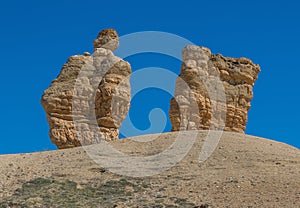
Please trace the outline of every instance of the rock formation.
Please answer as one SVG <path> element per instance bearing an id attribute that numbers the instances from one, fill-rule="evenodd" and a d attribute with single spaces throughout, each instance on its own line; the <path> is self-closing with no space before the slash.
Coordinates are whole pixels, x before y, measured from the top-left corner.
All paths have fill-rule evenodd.
<path id="1" fill-rule="evenodd" d="M 253 64 L 251 60 L 244 58 L 227 58 L 219 54 L 215 55 L 211 53 L 209 49 L 197 46 L 188 46 L 183 49 L 182 56 L 183 61 L 180 74 L 176 82 L 176 87 L 175 94 L 171 101 L 170 112 L 170 118 L 172 125 L 172 131 L 187 130 L 223 129 L 222 122 L 223 121 L 225 131 L 244 132 L 246 127 L 247 119 L 247 115 L 253 95 L 252 89 L 260 71 L 259 65 Z M 219 97 L 214 95 L 213 88 L 218 85 L 222 85 L 224 92 L 224 99 L 219 99 Z"/>
<path id="2" fill-rule="evenodd" d="M 117 140 L 119 135 L 119 128 L 128 113 L 130 102 L 130 88 L 129 77 L 131 73 L 131 68 L 129 63 L 117 57 L 112 53 L 119 47 L 119 38 L 117 32 L 111 28 L 100 32 L 94 42 L 94 52 L 92 56 L 87 52 L 82 55 L 77 55 L 70 57 L 58 76 L 44 93 L 42 97 L 41 102 L 46 112 L 50 130 L 50 137 L 52 141 L 59 148 L 66 148 L 97 143 L 102 139 L 109 141 Z M 211 53 L 209 49 L 197 46 L 187 46 L 182 51 L 183 62 L 180 74 L 176 82 L 176 88 L 174 97 L 171 101 L 170 114 L 170 119 L 172 123 L 172 131 L 187 130 L 200 130 L 211 129 L 240 132 L 244 132 L 247 121 L 247 113 L 250 107 L 250 102 L 253 96 L 252 89 L 261 68 L 246 58 L 226 58 L 219 54 L 215 55 Z"/>
<path id="3" fill-rule="evenodd" d="M 67 62 L 62 68 L 61 72 L 48 89 L 44 91 L 41 102 L 46 112 L 48 121 L 50 128 L 49 132 L 51 140 L 60 149 L 96 143 L 101 139 L 109 141 L 118 139 L 120 123 L 124 120 L 129 109 L 130 101 L 130 86 L 128 77 L 131 73 L 131 68 L 129 63 L 115 56 L 112 51 L 116 49 L 119 45 L 119 38 L 115 30 L 109 29 L 100 32 L 97 38 L 94 42 L 94 53 L 92 57 L 87 52 L 82 55 L 76 55 L 69 58 Z"/>
<path id="4" fill-rule="evenodd" d="M 102 31 L 98 34 L 97 39 L 94 40 L 94 47 L 95 51 L 97 48 L 103 48 L 108 49 L 112 51 L 116 50 L 119 46 L 119 38 L 117 32 L 113 29 L 107 29 Z"/>

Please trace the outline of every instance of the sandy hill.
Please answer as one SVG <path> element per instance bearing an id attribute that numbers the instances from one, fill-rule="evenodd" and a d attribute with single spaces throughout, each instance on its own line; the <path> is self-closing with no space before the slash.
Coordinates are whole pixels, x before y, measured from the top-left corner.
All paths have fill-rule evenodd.
<path id="1" fill-rule="evenodd" d="M 196 141 L 188 154 L 174 167 L 157 175 L 139 178 L 115 174 L 93 161 L 86 152 L 84 148 L 80 148 L 15 155 L 6 155 L 0 156 L 0 207 L 170 207 L 283 207 L 296 208 L 300 207 L 300 151 L 288 145 L 265 139 L 237 133 L 224 132 L 218 146 L 209 159 L 201 163 L 197 160 L 207 132 L 199 131 Z M 114 147 L 127 154 L 138 156 L 145 155 L 154 155 L 162 151 L 173 143 L 178 133 L 168 133 L 151 136 L 159 138 L 146 143 L 138 142 L 128 139 L 111 143 Z M 191 133 L 185 132 L 187 139 Z M 135 138 L 142 139 L 150 135 Z"/>

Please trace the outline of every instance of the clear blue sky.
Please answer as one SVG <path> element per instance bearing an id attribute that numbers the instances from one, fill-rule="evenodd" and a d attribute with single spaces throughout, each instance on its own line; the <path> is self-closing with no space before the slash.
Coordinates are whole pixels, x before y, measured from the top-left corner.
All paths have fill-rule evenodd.
<path id="1" fill-rule="evenodd" d="M 85 51 L 93 51 L 92 41 L 100 30 L 107 28 L 115 28 L 120 35 L 141 31 L 149 30 L 162 31 L 176 34 L 190 40 L 198 45 L 209 47 L 213 53 L 220 53 L 226 56 L 251 58 L 254 62 L 260 64 L 262 70 L 256 83 L 246 133 L 276 140 L 287 143 L 300 148 L 299 125 L 299 107 L 300 97 L 298 84 L 300 75 L 300 5 L 299 1 L 261 1 L 256 0 L 248 1 L 203 1 L 199 0 L 189 1 L 93 1 L 89 0 L 85 1 L 69 0 L 39 1 L 35 0 L 21 1 L 11 0 L 2 2 L 0 8 L 0 45 L 1 75 L 0 90 L 1 94 L 0 111 L 0 123 L 1 137 L 0 154 L 38 151 L 55 149 L 48 136 L 48 126 L 44 112 L 40 104 L 40 98 L 43 92 L 57 75 L 68 57 L 75 54 L 81 54 Z M 175 72 L 179 72 L 180 62 L 171 58 L 155 54 L 146 54 L 127 58 L 132 64 L 134 70 L 144 67 L 153 66 L 166 67 Z M 145 110 L 156 107 L 168 108 L 169 96 L 158 90 L 149 89 L 142 92 L 135 98 L 136 102 L 133 107 L 139 102 L 145 104 Z M 142 129 L 149 125 L 147 112 L 138 112 L 139 117 L 133 119 L 137 126 Z M 154 96 L 161 96 L 161 100 L 155 103 L 148 99 Z M 134 116 L 137 109 L 131 109 Z"/>

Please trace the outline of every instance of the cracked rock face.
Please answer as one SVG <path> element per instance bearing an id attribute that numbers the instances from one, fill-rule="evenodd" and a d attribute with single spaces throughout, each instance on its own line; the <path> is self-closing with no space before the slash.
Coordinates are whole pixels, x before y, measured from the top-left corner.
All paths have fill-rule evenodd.
<path id="1" fill-rule="evenodd" d="M 170 118 L 172 125 L 172 131 L 187 130 L 204 130 L 209 129 L 230 131 L 244 133 L 247 121 L 247 114 L 250 108 L 250 103 L 253 97 L 253 93 L 252 89 L 260 71 L 259 65 L 253 64 L 251 60 L 244 58 L 227 58 L 219 54 L 215 55 L 211 53 L 209 49 L 198 46 L 188 46 L 183 49 L 182 55 L 183 61 L 180 74 L 176 82 L 175 94 L 171 101 L 170 108 Z M 219 95 L 223 92 L 223 96 Z"/>
<path id="2" fill-rule="evenodd" d="M 94 42 L 94 53 L 92 57 L 87 53 L 84 55 L 76 55 L 69 58 L 67 62 L 62 68 L 60 73 L 56 79 L 52 82 L 49 88 L 44 91 L 41 101 L 46 113 L 50 129 L 49 133 L 52 142 L 59 148 L 68 148 L 96 143 L 103 139 L 107 141 L 117 140 L 119 135 L 118 129 L 125 118 L 128 112 L 130 104 L 130 88 L 129 77 L 131 73 L 131 68 L 129 63 L 115 56 L 112 51 L 118 47 L 119 43 L 119 39 L 116 31 L 109 29 L 100 32 L 97 38 Z"/>

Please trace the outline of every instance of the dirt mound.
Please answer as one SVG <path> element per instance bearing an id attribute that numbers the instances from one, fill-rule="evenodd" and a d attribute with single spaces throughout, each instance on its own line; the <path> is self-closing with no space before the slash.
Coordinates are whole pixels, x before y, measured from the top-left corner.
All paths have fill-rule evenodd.
<path id="1" fill-rule="evenodd" d="M 173 167 L 157 175 L 138 178 L 115 174 L 93 161 L 82 147 L 71 149 L 15 155 L 6 155 L 0 156 L 0 207 L 290 207 L 300 207 L 300 151 L 288 145 L 265 139 L 237 133 L 224 132 L 222 137 L 215 151 L 205 162 L 199 162 L 198 158 L 208 131 L 199 131 L 195 143 L 185 158 Z M 154 155 L 161 152 L 172 144 L 179 133 L 166 133 L 166 134 L 136 137 L 135 140 L 148 139 L 152 137 L 156 139 L 147 143 L 126 139 L 111 143 L 115 148 L 127 154 L 137 156 Z M 185 132 L 187 139 L 193 133 Z"/>

